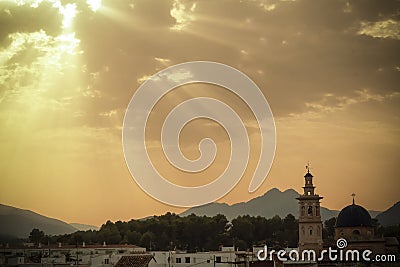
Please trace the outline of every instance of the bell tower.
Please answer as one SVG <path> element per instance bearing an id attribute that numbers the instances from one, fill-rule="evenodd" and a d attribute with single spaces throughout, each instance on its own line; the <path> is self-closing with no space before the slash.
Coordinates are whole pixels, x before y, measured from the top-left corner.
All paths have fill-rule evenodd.
<path id="1" fill-rule="evenodd" d="M 303 194 L 296 198 L 299 202 L 299 251 L 301 252 L 304 250 L 313 250 L 317 253 L 321 251 L 323 247 L 322 238 L 322 224 L 320 212 L 320 200 L 324 197 L 321 197 L 317 194 L 315 194 L 315 187 L 313 184 L 313 176 L 310 172 L 310 168 L 309 164 L 306 166 L 307 172 L 304 177 L 305 179 L 305 184 L 303 188 L 304 191 Z"/>

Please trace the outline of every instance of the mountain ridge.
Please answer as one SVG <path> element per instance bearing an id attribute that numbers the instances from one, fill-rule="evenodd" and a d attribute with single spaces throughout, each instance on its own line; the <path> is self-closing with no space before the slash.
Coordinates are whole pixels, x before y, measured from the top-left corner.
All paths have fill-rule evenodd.
<path id="1" fill-rule="evenodd" d="M 399 225 L 400 223 L 400 201 L 399 201 L 385 211 L 377 215 L 377 218 L 380 224 L 384 226 Z"/>
<path id="2" fill-rule="evenodd" d="M 219 213 L 225 215 L 229 221 L 241 215 L 260 216 L 270 218 L 276 215 L 283 217 L 290 213 L 296 217 L 298 213 L 298 201 L 295 199 L 300 195 L 295 189 L 288 189 L 281 191 L 276 188 L 272 188 L 263 195 L 254 198 L 246 202 L 241 202 L 230 205 L 225 203 L 213 203 L 191 208 L 179 214 L 182 216 L 186 216 L 192 213 L 199 215 L 213 216 Z M 340 211 L 338 210 L 331 210 L 321 206 L 321 216 L 323 221 L 333 217 L 337 217 Z M 370 210 L 369 212 L 372 218 L 375 218 L 381 211 Z M 273 203 L 278 203 L 281 205 L 276 205 Z"/>
<path id="3" fill-rule="evenodd" d="M 278 214 L 282 218 L 289 214 L 291 214 L 297 217 L 298 211 L 298 202 L 296 199 L 300 194 L 293 189 L 289 189 L 281 191 L 275 187 L 261 196 L 256 197 L 246 202 L 241 202 L 230 205 L 226 203 L 212 203 L 197 207 L 191 208 L 179 214 L 181 216 L 186 216 L 193 213 L 199 216 L 214 216 L 218 214 L 224 214 L 229 221 L 241 215 L 260 216 L 270 218 Z M 49 235 L 57 235 L 70 233 L 78 231 L 94 230 L 98 230 L 99 227 L 91 225 L 76 223 L 69 224 L 57 219 L 48 217 L 29 210 L 0 204 L 0 236 L 9 237 L 27 238 L 30 232 L 33 228 L 37 228 Z M 378 211 L 368 210 L 372 218 L 376 217 L 381 225 L 386 226 L 400 224 L 400 202 L 397 202 L 390 208 L 382 212 Z M 321 216 L 323 221 L 337 216 L 340 211 L 321 207 Z M 155 217 L 151 215 L 149 218 Z"/>

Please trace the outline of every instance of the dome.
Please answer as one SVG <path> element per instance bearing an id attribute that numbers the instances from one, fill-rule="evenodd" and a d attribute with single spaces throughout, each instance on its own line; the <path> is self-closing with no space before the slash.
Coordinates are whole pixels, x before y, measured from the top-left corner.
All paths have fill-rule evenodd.
<path id="1" fill-rule="evenodd" d="M 354 204 L 348 206 L 341 210 L 338 216 L 336 223 L 336 227 L 357 227 L 361 226 L 372 227 L 372 222 L 371 217 L 367 210 L 364 208 L 358 205 Z"/>

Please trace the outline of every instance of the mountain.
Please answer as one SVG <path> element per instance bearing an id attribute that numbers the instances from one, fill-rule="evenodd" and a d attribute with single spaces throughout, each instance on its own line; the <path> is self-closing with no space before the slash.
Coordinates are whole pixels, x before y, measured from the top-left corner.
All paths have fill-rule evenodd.
<path id="1" fill-rule="evenodd" d="M 83 224 L 77 223 L 71 223 L 69 224 L 80 231 L 97 230 L 95 231 L 99 230 L 99 227 L 98 226 Z"/>
<path id="2" fill-rule="evenodd" d="M 268 218 L 278 215 L 283 218 L 290 213 L 297 217 L 299 207 L 296 198 L 300 194 L 291 188 L 283 192 L 275 188 L 273 188 L 267 192 L 262 196 L 252 199 L 247 202 L 243 202 L 231 205 L 223 203 L 213 203 L 188 209 L 179 215 L 186 216 L 193 213 L 200 216 L 206 215 L 207 216 L 213 216 L 219 214 L 224 214 L 229 221 L 241 215 L 260 216 Z M 321 216 L 323 221 L 338 216 L 339 212 L 338 210 L 332 210 L 322 207 L 321 208 Z M 371 216 L 374 217 L 380 212 L 377 211 L 370 211 Z"/>
<path id="3" fill-rule="evenodd" d="M 400 202 L 398 202 L 395 204 L 387 210 L 381 213 L 377 216 L 376 217 L 381 225 L 386 226 L 399 225 L 400 223 Z"/>
<path id="4" fill-rule="evenodd" d="M 0 236 L 12 236 L 20 238 L 27 238 L 33 228 L 37 228 L 45 232 L 45 234 L 52 235 L 71 233 L 77 231 L 76 228 L 60 220 L 50 218 L 28 210 L 25 210 L 6 205 L 0 204 Z"/>

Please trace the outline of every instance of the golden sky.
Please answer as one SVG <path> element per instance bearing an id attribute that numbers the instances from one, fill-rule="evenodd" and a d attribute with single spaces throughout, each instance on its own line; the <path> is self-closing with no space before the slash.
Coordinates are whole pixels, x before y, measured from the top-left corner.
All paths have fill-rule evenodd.
<path id="1" fill-rule="evenodd" d="M 161 123 L 170 109 L 186 99 L 199 96 L 214 97 L 230 105 L 246 123 L 252 150 L 246 173 L 236 188 L 218 201 L 233 204 L 259 196 L 274 187 L 284 190 L 292 187 L 300 193 L 306 164 L 310 160 L 318 193 L 324 197 L 322 205 L 331 209 L 340 209 L 351 202 L 351 193 L 356 192 L 356 202 L 372 210 L 385 210 L 399 200 L 399 183 L 400 31 L 399 5 L 394 1 L 333 1 L 305 0 L 294 1 L 252 0 L 187 1 L 179 0 L 136 0 L 100 1 L 21 0 L 0 2 L 0 203 L 27 209 L 66 221 L 99 225 L 108 220 L 127 220 L 171 211 L 180 213 L 183 209 L 165 205 L 146 195 L 132 179 L 126 166 L 122 149 L 121 132 L 125 110 L 136 89 L 150 76 L 166 67 L 193 60 L 204 60 L 220 62 L 239 69 L 256 82 L 268 101 L 275 117 L 277 136 L 277 146 L 274 163 L 266 180 L 256 192 L 250 194 L 247 189 L 257 161 L 259 131 L 253 129 L 254 118 L 245 103 L 224 89 L 209 85 L 189 85 L 178 88 L 163 98 L 151 113 L 146 142 L 156 166 L 172 181 L 185 185 L 199 185 L 209 182 L 225 168 L 230 150 L 226 132 L 217 124 L 207 120 L 194 120 L 183 129 L 180 141 L 184 155 L 193 159 L 198 156 L 198 141 L 205 137 L 213 137 L 218 147 L 217 159 L 210 168 L 192 177 L 173 169 L 166 161 L 159 147 Z"/>

